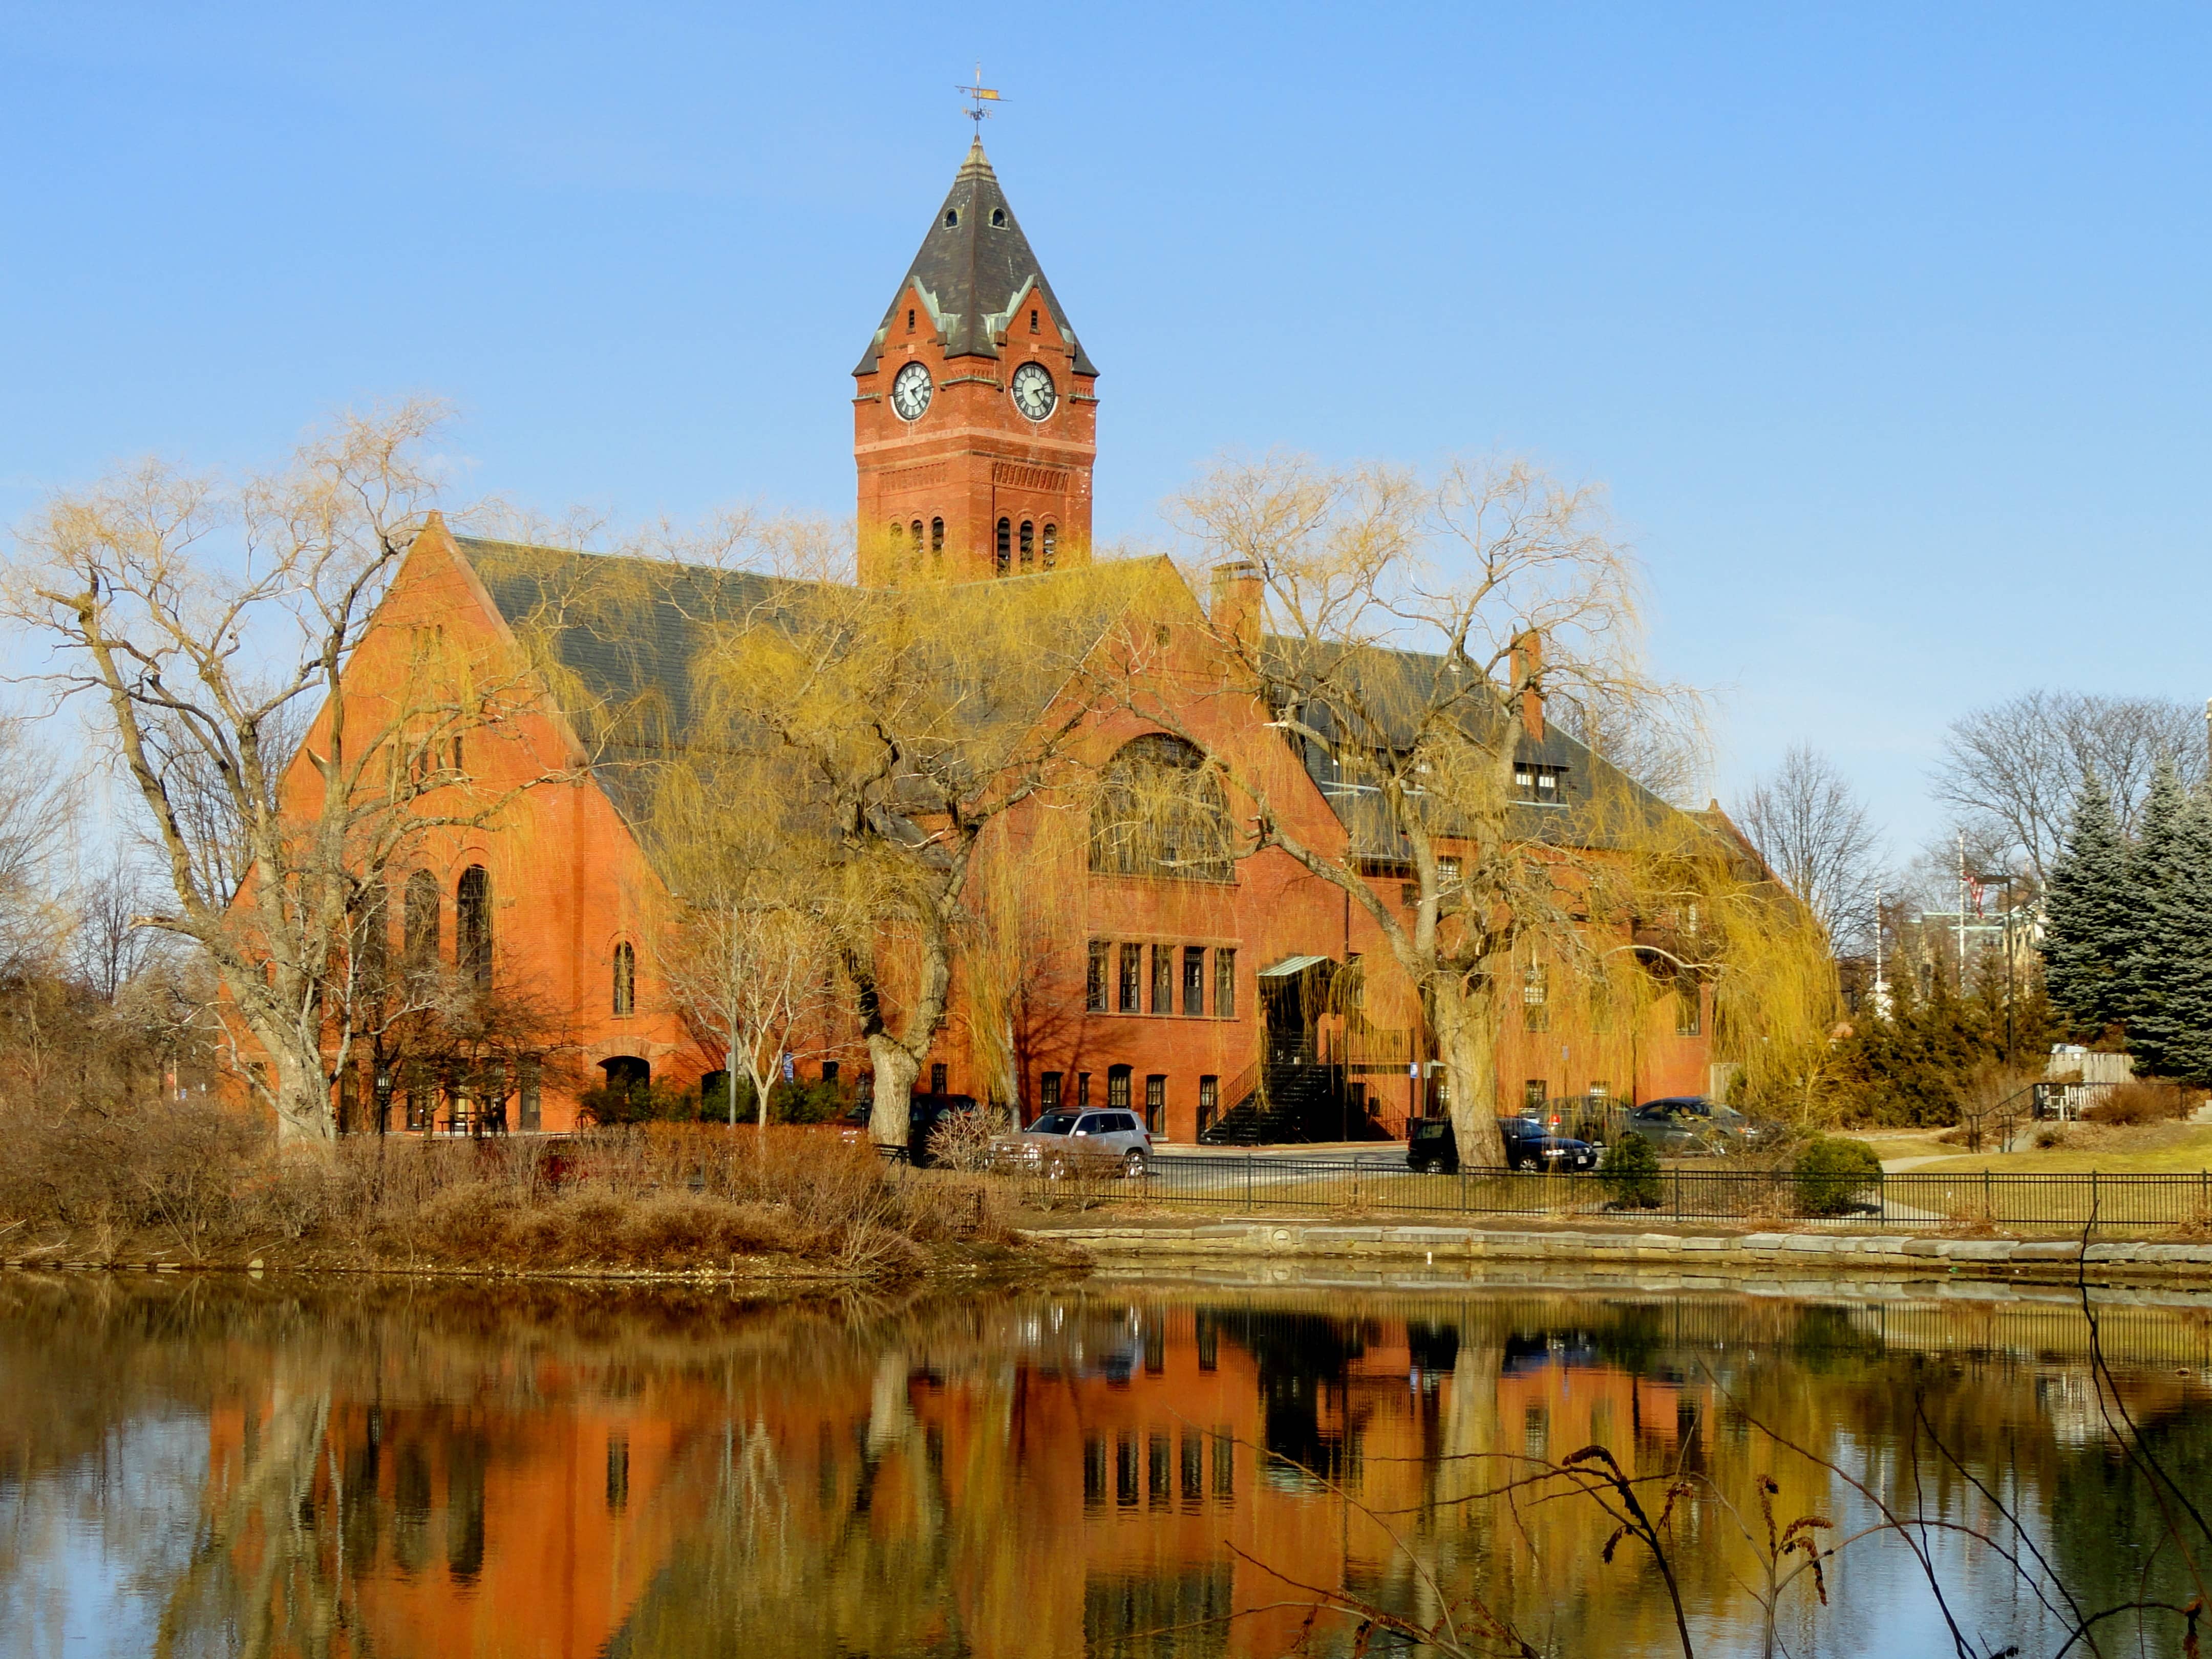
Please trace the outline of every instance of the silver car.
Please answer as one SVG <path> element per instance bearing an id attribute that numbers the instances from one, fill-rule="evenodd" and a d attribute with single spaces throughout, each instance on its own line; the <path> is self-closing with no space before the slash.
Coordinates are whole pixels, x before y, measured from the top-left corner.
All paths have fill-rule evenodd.
<path id="1" fill-rule="evenodd" d="M 1152 1152 L 1152 1137 L 1134 1113 L 1128 1110 L 1059 1110 L 1041 1115 L 1017 1139 L 1014 1149 L 1028 1162 L 1054 1174 L 1078 1164 L 1118 1164 L 1124 1174 L 1133 1177 L 1145 1173 Z"/>

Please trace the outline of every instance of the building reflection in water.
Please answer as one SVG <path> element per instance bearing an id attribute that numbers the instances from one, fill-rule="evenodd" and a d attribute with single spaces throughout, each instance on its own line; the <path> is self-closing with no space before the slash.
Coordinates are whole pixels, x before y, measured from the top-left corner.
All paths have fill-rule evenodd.
<path id="1" fill-rule="evenodd" d="M 507 1655 L 1280 1653 L 1298 1638 L 1313 1592 L 1343 1590 L 1427 1618 L 1471 1591 L 1539 1643 L 1633 1651 L 1671 1641 L 1672 1612 L 1643 1559 L 1600 1559 L 1612 1522 L 1590 1503 L 1496 1489 L 1592 1443 L 1645 1473 L 1697 1472 L 1747 1504 L 1761 1474 L 1778 1480 L 1777 1516 L 1844 1512 L 1837 1483 L 1768 1433 L 1882 1479 L 1898 1474 L 1919 1410 L 1969 1470 L 2011 1492 L 2067 1571 L 2117 1587 L 2157 1542 L 2143 1497 L 2115 1480 L 2106 1438 L 2088 1431 L 2079 1314 L 1678 1297 L 1638 1302 L 1561 1294 L 1155 1296 L 1091 1288 L 862 1314 L 533 1304 L 508 1312 L 324 1304 L 270 1320 L 126 1322 L 107 1344 L 197 1347 L 209 1448 L 198 1547 L 159 1594 L 178 1652 L 220 1631 L 276 1652 Z M 2189 1468 L 2207 1471 L 2204 1328 L 2142 1314 L 2122 1335 L 2143 1351 L 2123 1369 L 2130 1404 Z M 1723 1631 L 1754 1619 L 1732 1519 L 1718 1503 L 1691 1502 L 1678 1517 L 1676 1564 L 1693 1615 Z M 1792 1651 L 1879 1651 L 1878 1612 L 1897 1575 L 1848 1559 L 1832 1577 L 1837 1607 L 1790 1607 Z M 1918 1474 L 1932 1504 L 1972 1521 L 1981 1503 L 1960 1470 L 1926 1456 Z"/>

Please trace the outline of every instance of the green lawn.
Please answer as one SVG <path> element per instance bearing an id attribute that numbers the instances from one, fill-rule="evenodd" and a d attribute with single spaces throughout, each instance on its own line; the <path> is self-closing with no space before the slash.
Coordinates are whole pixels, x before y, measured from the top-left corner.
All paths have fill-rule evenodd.
<path id="1" fill-rule="evenodd" d="M 1922 1167 L 1913 1173 L 1993 1172 L 2047 1173 L 2192 1173 L 2212 1168 L 2212 1125 L 2169 1124 L 2123 1132 L 2112 1142 L 2096 1146 L 2064 1146 L 2008 1154 L 1954 1156 Z M 1916 1156 L 1910 1152 L 1890 1151 L 1887 1143 L 1878 1143 L 1883 1158 Z"/>

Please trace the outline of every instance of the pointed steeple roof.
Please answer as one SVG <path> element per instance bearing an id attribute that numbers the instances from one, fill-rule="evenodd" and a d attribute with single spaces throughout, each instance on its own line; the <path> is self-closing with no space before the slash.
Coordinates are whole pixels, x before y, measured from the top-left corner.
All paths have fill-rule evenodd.
<path id="1" fill-rule="evenodd" d="M 1075 343 L 1074 371 L 1082 375 L 1096 374 L 1008 204 L 978 138 L 969 149 L 939 210 L 854 373 L 872 373 L 908 285 L 919 287 L 936 330 L 943 333 L 947 356 L 999 356 L 995 337 L 1019 306 L 1033 294 L 1040 295 L 1059 328 Z"/>

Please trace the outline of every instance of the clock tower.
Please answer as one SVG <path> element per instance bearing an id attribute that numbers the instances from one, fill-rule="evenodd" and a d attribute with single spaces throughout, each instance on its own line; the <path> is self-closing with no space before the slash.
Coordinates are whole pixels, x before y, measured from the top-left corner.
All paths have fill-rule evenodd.
<path id="1" fill-rule="evenodd" d="M 854 373 L 860 580 L 865 585 L 1013 577 L 1089 562 L 1097 374 L 1024 236 L 978 140 L 971 149 Z"/>

